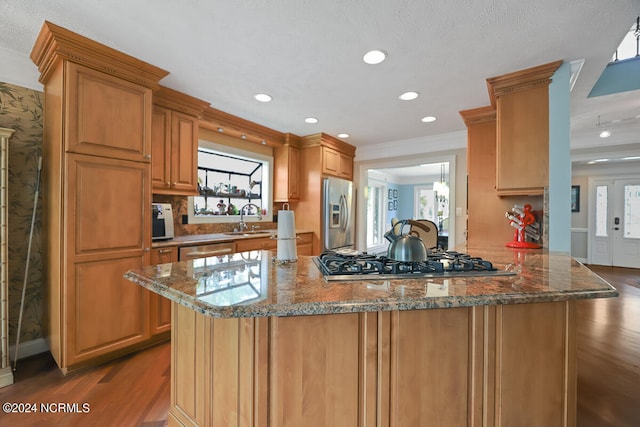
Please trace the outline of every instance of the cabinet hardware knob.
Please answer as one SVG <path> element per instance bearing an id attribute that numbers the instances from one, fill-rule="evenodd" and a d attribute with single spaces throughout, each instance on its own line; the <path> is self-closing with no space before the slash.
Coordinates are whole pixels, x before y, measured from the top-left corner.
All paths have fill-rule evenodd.
<path id="1" fill-rule="evenodd" d="M 144 252 L 150 252 L 150 248 L 148 247 L 144 249 Z"/>
<path id="2" fill-rule="evenodd" d="M 145 154 L 144 157 L 146 159 L 151 159 L 151 154 Z"/>
<path id="3" fill-rule="evenodd" d="M 172 249 L 160 249 L 159 252 L 161 254 L 171 253 L 172 251 Z"/>

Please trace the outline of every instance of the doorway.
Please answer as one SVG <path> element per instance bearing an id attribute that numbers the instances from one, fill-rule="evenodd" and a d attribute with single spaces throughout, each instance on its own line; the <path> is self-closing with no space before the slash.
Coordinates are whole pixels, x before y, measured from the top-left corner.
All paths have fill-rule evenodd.
<path id="1" fill-rule="evenodd" d="M 378 166 L 365 168 L 364 204 L 367 213 L 365 219 L 364 229 L 366 237 L 365 246 L 369 253 L 379 253 L 387 249 L 388 242 L 382 237 L 391 227 L 391 219 L 428 219 L 438 224 L 442 245 L 447 248 L 449 229 L 456 220 L 448 218 L 451 206 L 455 209 L 455 202 L 451 199 L 456 190 L 449 190 L 455 181 L 452 173 L 455 169 L 451 157 L 441 161 L 417 164 L 413 163 L 382 167 Z"/>
<path id="2" fill-rule="evenodd" d="M 590 264 L 635 268 L 640 268 L 640 177 L 626 177 L 622 178 L 595 179 L 590 182 L 589 234 Z"/>

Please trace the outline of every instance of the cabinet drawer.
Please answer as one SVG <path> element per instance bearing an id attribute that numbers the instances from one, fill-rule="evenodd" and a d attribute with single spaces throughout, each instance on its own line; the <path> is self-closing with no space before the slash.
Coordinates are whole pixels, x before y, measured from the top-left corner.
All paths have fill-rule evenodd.
<path id="1" fill-rule="evenodd" d="M 179 260 L 182 261 L 200 258 L 225 255 L 235 252 L 236 248 L 234 242 L 228 242 L 226 243 L 219 243 L 207 245 L 195 246 L 184 246 L 179 248 Z"/>
<path id="2" fill-rule="evenodd" d="M 236 251 L 241 252 L 255 250 L 275 250 L 277 247 L 277 240 L 267 237 L 263 237 L 265 238 L 244 239 L 236 241 Z"/>

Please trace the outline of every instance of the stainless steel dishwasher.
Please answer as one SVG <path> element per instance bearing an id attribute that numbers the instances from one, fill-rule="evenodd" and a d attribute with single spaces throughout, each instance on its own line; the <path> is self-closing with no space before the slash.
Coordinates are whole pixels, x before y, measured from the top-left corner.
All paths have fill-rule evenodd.
<path id="1" fill-rule="evenodd" d="M 217 256 L 234 253 L 235 251 L 235 242 L 226 242 L 224 243 L 219 243 L 195 246 L 181 246 L 179 249 L 179 261 L 182 261 L 213 256 Z"/>

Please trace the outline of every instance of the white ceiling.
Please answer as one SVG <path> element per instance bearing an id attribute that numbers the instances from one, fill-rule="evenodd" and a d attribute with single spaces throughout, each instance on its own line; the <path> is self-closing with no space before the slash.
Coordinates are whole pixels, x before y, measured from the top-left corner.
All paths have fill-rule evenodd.
<path id="1" fill-rule="evenodd" d="M 0 0 L 0 81 L 39 89 L 38 73 L 28 56 L 45 19 L 171 72 L 161 84 L 208 101 L 216 108 L 280 131 L 304 135 L 323 131 L 334 136 L 343 131 L 352 135 L 347 141 L 363 150 L 391 142 L 421 151 L 420 141 L 466 130 L 457 111 L 489 105 L 485 79 L 557 60 L 586 60 L 571 94 L 571 149 L 582 156 L 606 146 L 622 146 L 624 153 L 640 152 L 640 91 L 590 99 L 586 98 L 614 51 L 640 13 L 640 0 L 620 0 L 604 3 L 599 0 L 541 0 L 537 1 L 461 0 L 442 2 L 407 0 L 322 0 L 196 0 L 185 2 L 170 0 L 66 0 L 46 2 L 35 0 Z M 362 63 L 363 53 L 374 48 L 388 52 L 387 61 L 375 66 Z M 614 134 L 605 141 L 596 136 L 598 115 Z M 410 89 L 422 95 L 414 101 L 400 101 L 397 96 Z M 266 105 L 253 100 L 254 93 L 269 93 L 274 100 Z M 419 121 L 425 115 L 435 115 L 439 120 L 431 124 Z M 320 121 L 311 125 L 302 121 L 311 115 Z"/>

